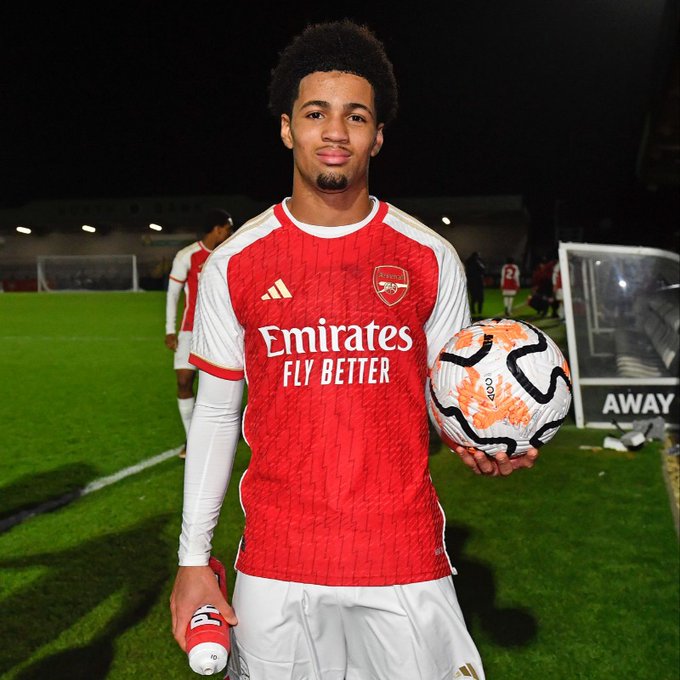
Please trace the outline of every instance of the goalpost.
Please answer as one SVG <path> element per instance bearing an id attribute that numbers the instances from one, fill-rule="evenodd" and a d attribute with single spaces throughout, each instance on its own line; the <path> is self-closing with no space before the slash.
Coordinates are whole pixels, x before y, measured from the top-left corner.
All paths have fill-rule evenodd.
<path id="1" fill-rule="evenodd" d="M 120 255 L 37 256 L 37 281 L 38 291 L 54 292 L 59 291 L 140 291 L 139 287 L 136 254 Z"/>

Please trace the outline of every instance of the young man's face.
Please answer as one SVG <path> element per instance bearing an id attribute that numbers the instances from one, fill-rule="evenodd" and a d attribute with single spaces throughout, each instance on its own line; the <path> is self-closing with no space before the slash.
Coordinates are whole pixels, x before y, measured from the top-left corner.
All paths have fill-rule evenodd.
<path id="1" fill-rule="evenodd" d="M 222 225 L 217 225 L 214 229 L 215 234 L 217 238 L 217 243 L 220 244 L 226 240 L 231 234 L 231 225 L 229 223 Z"/>
<path id="2" fill-rule="evenodd" d="M 373 88 L 367 80 L 356 75 L 334 71 L 311 73 L 302 79 L 299 86 L 299 94 L 293 105 L 291 117 L 284 113 L 281 117 L 281 136 L 285 145 L 294 152 L 295 177 L 323 192 L 338 193 L 358 184 L 367 185 L 368 169 L 370 158 L 378 154 L 383 142 L 383 124 L 377 124 Z"/>

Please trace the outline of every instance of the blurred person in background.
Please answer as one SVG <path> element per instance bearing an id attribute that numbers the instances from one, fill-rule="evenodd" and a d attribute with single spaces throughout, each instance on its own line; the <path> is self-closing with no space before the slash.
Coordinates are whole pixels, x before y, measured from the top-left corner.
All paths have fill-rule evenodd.
<path id="1" fill-rule="evenodd" d="M 527 301 L 530 306 L 537 311 L 540 317 L 545 317 L 547 313 L 554 303 L 552 273 L 554 262 L 550 260 L 543 254 L 532 272 L 531 293 Z"/>
<path id="2" fill-rule="evenodd" d="M 482 318 L 484 298 L 484 282 L 486 267 L 478 251 L 474 251 L 467 259 L 465 265 L 471 314 L 473 318 Z"/>
<path id="3" fill-rule="evenodd" d="M 501 267 L 500 282 L 500 286 L 502 294 L 504 306 L 504 312 L 507 317 L 511 317 L 514 299 L 520 287 L 520 271 L 518 266 L 515 262 L 513 257 L 508 257 L 505 264 Z"/>
<path id="4" fill-rule="evenodd" d="M 553 299 L 552 308 L 552 317 L 555 318 L 564 319 L 564 310 L 563 303 L 564 299 L 563 290 L 562 279 L 559 260 L 556 260 L 553 267 L 552 274 Z"/>
<path id="5" fill-rule="evenodd" d="M 181 419 L 185 432 L 185 443 L 179 454 L 180 459 L 186 456 L 186 442 L 195 402 L 194 387 L 196 368 L 189 361 L 189 357 L 197 296 L 199 275 L 206 260 L 213 250 L 232 234 L 233 221 L 229 213 L 221 209 L 213 209 L 205 215 L 202 227 L 203 236 L 198 240 L 183 248 L 176 253 L 169 276 L 166 298 L 166 311 L 165 344 L 167 348 L 174 352 L 174 366 L 177 384 L 177 403 Z M 177 334 L 177 315 L 178 305 L 182 292 L 184 293 L 184 307 L 179 332 Z"/>

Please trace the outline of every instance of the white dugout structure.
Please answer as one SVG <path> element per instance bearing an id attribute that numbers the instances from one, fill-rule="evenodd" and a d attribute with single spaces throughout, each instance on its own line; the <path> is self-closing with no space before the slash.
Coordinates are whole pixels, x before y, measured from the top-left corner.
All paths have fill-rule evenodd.
<path id="1" fill-rule="evenodd" d="M 559 259 L 564 295 L 564 307 L 571 372 L 573 381 L 575 418 L 577 427 L 611 427 L 613 420 L 623 427 L 630 426 L 636 421 L 660 417 L 673 429 L 680 427 L 679 376 L 680 346 L 680 254 L 654 248 L 561 242 L 559 246 Z"/>

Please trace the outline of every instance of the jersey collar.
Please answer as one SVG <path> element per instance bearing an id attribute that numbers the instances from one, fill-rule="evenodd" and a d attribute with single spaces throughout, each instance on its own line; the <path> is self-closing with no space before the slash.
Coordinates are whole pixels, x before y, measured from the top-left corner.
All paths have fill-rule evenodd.
<path id="1" fill-rule="evenodd" d="M 375 196 L 370 196 L 373 206 L 368 216 L 359 222 L 353 224 L 331 227 L 319 225 L 314 225 L 301 222 L 293 217 L 287 206 L 290 197 L 288 197 L 274 207 L 274 212 L 277 218 L 282 225 L 289 224 L 312 236 L 328 239 L 342 237 L 353 233 L 361 229 L 376 220 L 381 221 L 387 211 L 388 207 L 386 203 L 379 201 Z"/>

